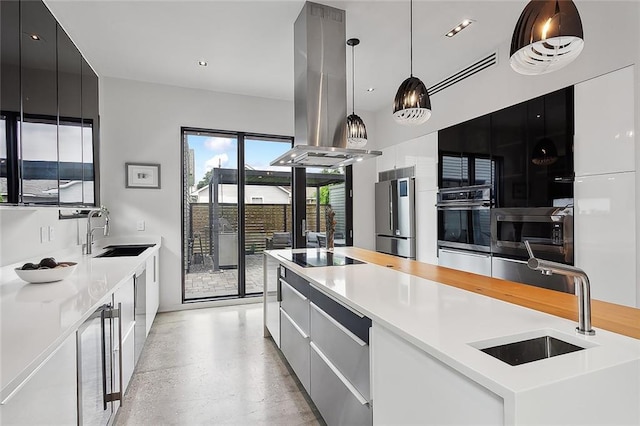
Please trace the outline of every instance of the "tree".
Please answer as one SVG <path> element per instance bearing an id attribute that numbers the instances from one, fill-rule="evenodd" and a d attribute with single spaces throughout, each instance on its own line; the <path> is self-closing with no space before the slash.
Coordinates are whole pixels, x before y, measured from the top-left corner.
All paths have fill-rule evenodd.
<path id="1" fill-rule="evenodd" d="M 208 171 L 207 171 L 203 177 L 197 185 L 197 189 L 200 189 L 208 185 L 211 178 L 213 169 L 212 169 Z"/>
<path id="2" fill-rule="evenodd" d="M 320 201 L 319 199 L 320 205 L 325 205 L 329 204 L 330 200 L 329 193 L 329 186 L 327 185 L 328 186 L 323 186 L 319 188 L 320 194 Z"/>

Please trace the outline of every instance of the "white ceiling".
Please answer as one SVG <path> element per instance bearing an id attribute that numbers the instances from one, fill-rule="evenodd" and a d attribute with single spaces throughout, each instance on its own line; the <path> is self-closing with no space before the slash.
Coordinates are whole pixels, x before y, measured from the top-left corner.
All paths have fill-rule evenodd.
<path id="1" fill-rule="evenodd" d="M 303 4 L 301 0 L 279 1 L 260 0 L 248 1 L 181 1 L 45 0 L 53 13 L 101 77 L 113 77 L 230 93 L 293 100 L 293 24 Z M 510 40 L 513 28 L 527 0 L 497 1 L 429 1 L 415 0 L 414 5 L 414 74 L 430 86 Z M 405 0 L 387 1 L 317 1 L 345 10 L 347 14 L 347 38 L 358 37 L 362 42 L 356 49 L 356 110 L 372 111 L 390 107 L 399 84 L 409 76 L 409 2 Z M 476 21 L 452 39 L 443 35 L 466 17 Z M 350 94 L 351 52 L 347 49 L 348 90 Z M 209 63 L 207 67 L 199 67 L 196 62 L 203 59 Z M 375 87 L 375 92 L 366 92 L 367 87 Z"/>

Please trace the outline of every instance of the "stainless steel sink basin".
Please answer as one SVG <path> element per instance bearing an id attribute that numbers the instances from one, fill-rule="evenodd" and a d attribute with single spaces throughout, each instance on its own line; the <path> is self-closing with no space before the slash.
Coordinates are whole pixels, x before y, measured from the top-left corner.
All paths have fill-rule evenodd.
<path id="1" fill-rule="evenodd" d="M 97 258 L 112 257 L 126 257 L 124 256 L 134 257 L 139 255 L 147 249 L 147 248 L 155 246 L 155 244 L 132 244 L 130 245 L 114 245 L 105 247 L 106 251 L 94 257 Z"/>
<path id="2" fill-rule="evenodd" d="M 542 336 L 535 338 L 529 339 L 486 348 L 480 350 L 500 360 L 513 366 L 519 365 L 585 349 L 585 348 L 569 343 L 551 336 Z"/>

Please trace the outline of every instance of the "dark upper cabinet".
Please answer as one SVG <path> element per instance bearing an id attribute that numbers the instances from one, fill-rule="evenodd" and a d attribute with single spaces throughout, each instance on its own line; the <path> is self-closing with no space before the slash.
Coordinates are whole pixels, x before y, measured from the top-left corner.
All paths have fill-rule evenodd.
<path id="1" fill-rule="evenodd" d="M 23 118 L 20 131 L 21 161 L 21 201 L 25 203 L 58 204 L 58 171 L 57 126 L 58 97 L 57 88 L 57 21 L 41 1 L 21 1 L 21 18 L 22 26 L 20 59 L 21 67 L 21 93 Z"/>
<path id="2" fill-rule="evenodd" d="M 0 108 L 4 139 L 0 144 L 0 201 L 16 204 L 93 205 L 98 203 L 98 194 L 95 188 L 98 184 L 97 161 L 99 125 L 98 104 L 98 77 L 41 0 L 1 0 L 0 5 L 1 33 Z"/>
<path id="3" fill-rule="evenodd" d="M 0 5 L 0 122 L 2 138 L 0 142 L 0 203 L 18 203 L 19 182 L 17 161 L 7 161 L 11 158 L 17 158 L 17 143 L 9 143 L 16 140 L 17 130 L 17 118 L 20 112 L 20 3 L 16 0 L 1 0 Z"/>
<path id="4" fill-rule="evenodd" d="M 95 147 L 99 146 L 99 101 L 98 97 L 99 89 L 99 84 L 98 77 L 88 63 L 83 58 L 82 63 L 82 117 L 83 139 L 83 196 L 85 204 L 94 204 L 94 200 L 99 200 L 99 185 L 97 169 L 99 162 L 98 156 L 99 152 Z"/>
<path id="5" fill-rule="evenodd" d="M 82 120 L 82 55 L 64 31 L 58 26 L 57 36 L 58 44 L 57 78 L 59 91 L 58 96 L 59 125 L 58 130 L 59 157 L 60 197 L 59 201 L 61 205 L 68 204 L 83 204 L 83 143 Z"/>
<path id="6" fill-rule="evenodd" d="M 525 102 L 491 114 L 492 152 L 492 158 L 495 163 L 496 171 L 495 202 L 497 207 L 526 207 L 528 195 L 527 180 L 528 157 L 527 148 L 527 106 Z"/>
<path id="7" fill-rule="evenodd" d="M 573 140 L 573 86 L 540 97 L 527 102 L 527 147 L 529 155 L 528 174 L 528 184 L 529 190 L 528 207 L 546 207 L 555 204 L 566 204 L 572 202 L 573 194 L 573 154 L 572 150 Z M 541 152 L 549 154 L 541 157 Z"/>
<path id="8" fill-rule="evenodd" d="M 439 157 L 439 187 L 443 188 L 473 185 L 491 184 L 492 175 L 491 168 L 491 132 L 489 116 L 483 116 L 439 131 L 438 135 Z"/>

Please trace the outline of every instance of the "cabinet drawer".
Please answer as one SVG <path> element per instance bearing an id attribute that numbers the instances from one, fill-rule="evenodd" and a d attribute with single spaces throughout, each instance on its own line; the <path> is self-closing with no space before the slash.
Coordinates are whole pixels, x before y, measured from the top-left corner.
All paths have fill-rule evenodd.
<path id="1" fill-rule="evenodd" d="M 281 279 L 281 296 L 282 298 L 281 307 L 293 320 L 302 330 L 305 334 L 309 335 L 309 302 L 308 298 L 288 283 L 288 281 Z M 307 289 L 309 286 L 307 283 Z"/>
<path id="2" fill-rule="evenodd" d="M 280 336 L 281 350 L 290 365 L 298 378 L 306 390 L 310 393 L 310 377 L 309 338 L 307 333 L 303 332 L 290 316 L 281 308 L 280 313 L 281 317 Z"/>
<path id="3" fill-rule="evenodd" d="M 311 371 L 311 387 L 310 396 L 326 422 L 329 426 L 340 425 L 372 425 L 371 409 L 365 398 L 354 388 L 349 383 L 331 363 L 318 347 L 312 341 L 310 345 Z"/>
<path id="4" fill-rule="evenodd" d="M 370 395 L 370 370 L 369 347 L 366 342 L 359 338 L 314 304 L 310 303 L 310 324 L 312 340 L 325 355 L 357 390 L 369 401 Z"/>
<path id="5" fill-rule="evenodd" d="M 368 318 L 346 307 L 313 287 L 310 286 L 309 300 L 328 314 L 339 323 L 356 336 L 368 344 L 369 342 L 369 330 L 371 326 L 371 320 Z"/>

